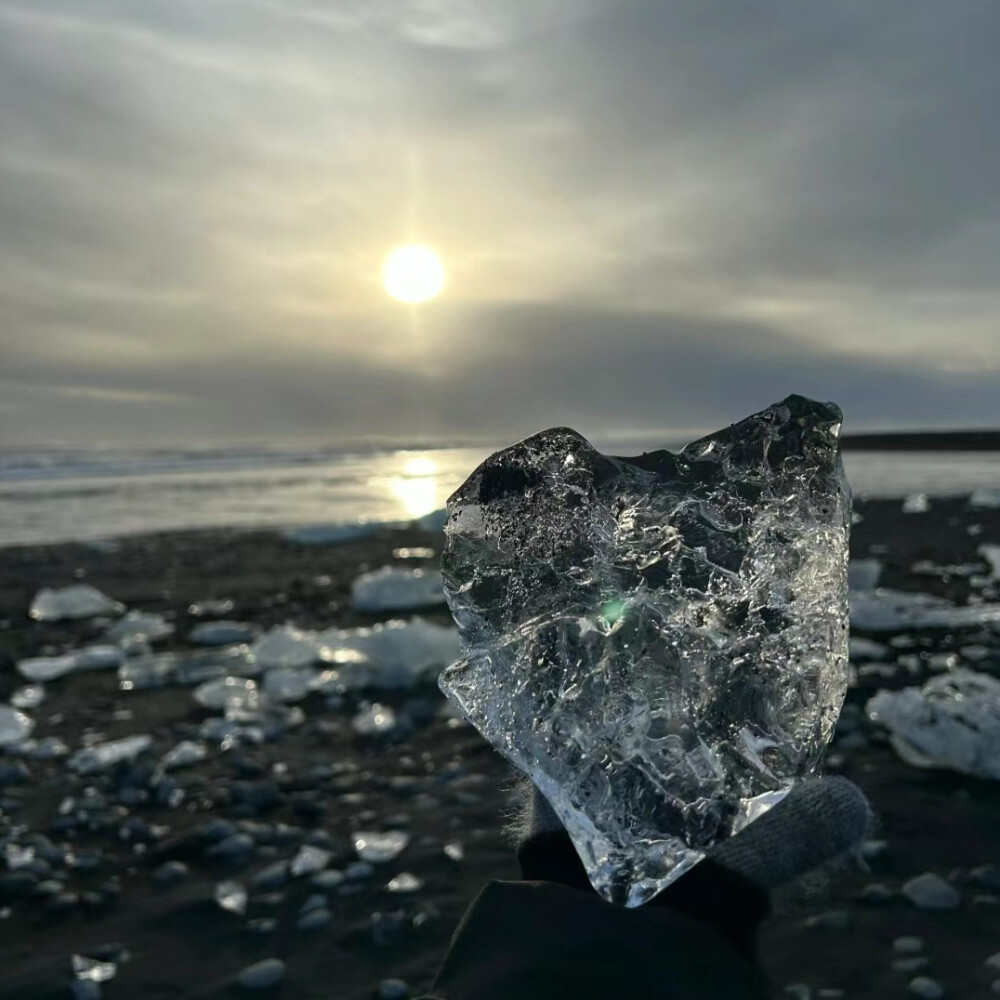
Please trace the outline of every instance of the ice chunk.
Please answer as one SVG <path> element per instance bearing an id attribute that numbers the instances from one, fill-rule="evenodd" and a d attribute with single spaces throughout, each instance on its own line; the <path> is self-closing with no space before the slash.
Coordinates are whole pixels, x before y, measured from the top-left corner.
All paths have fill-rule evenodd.
<path id="1" fill-rule="evenodd" d="M 913 766 L 946 768 L 981 777 L 1000 779 L 1000 680 L 985 674 L 961 668 L 932 678 L 921 688 L 907 688 L 894 692 L 880 691 L 868 702 L 867 710 L 872 719 L 886 726 L 890 731 L 892 745 L 902 759 Z"/>
<path id="2" fill-rule="evenodd" d="M 358 735 L 366 736 L 383 735 L 389 733 L 395 728 L 397 719 L 393 710 L 390 706 L 375 703 L 362 709 L 352 720 L 352 727 Z"/>
<path id="3" fill-rule="evenodd" d="M 993 509 L 1000 508 L 1000 489 L 996 489 L 981 488 L 973 491 L 968 502 L 972 508 L 988 509 Z"/>
<path id="4" fill-rule="evenodd" d="M 200 623 L 189 632 L 189 640 L 194 643 L 202 645 L 219 646 L 252 642 L 258 631 L 255 625 L 250 624 L 223 620 Z"/>
<path id="5" fill-rule="evenodd" d="M 175 627 L 165 620 L 162 615 L 132 610 L 106 631 L 105 638 L 123 647 L 140 643 L 151 643 L 171 635 Z"/>
<path id="6" fill-rule="evenodd" d="M 848 583 L 850 590 L 870 590 L 876 587 L 882 570 L 882 564 L 878 559 L 868 558 L 864 559 L 851 559 L 848 566 Z"/>
<path id="7" fill-rule="evenodd" d="M 547 430 L 488 458 L 449 499 L 443 569 L 448 601 L 461 633 L 464 657 L 441 674 L 441 688 L 497 749 L 532 777 L 572 837 L 594 887 L 607 899 L 639 906 L 695 864 L 714 843 L 739 830 L 780 800 L 795 779 L 815 769 L 833 729 L 848 683 L 846 581 L 850 499 L 837 448 L 841 417 L 837 407 L 793 396 L 676 454 L 664 450 L 626 459 L 602 456 L 582 436 L 568 429 Z"/>
<path id="8" fill-rule="evenodd" d="M 356 610 L 369 612 L 392 611 L 402 611 L 444 603 L 445 599 L 441 575 L 437 570 L 412 569 L 387 566 L 376 571 L 364 574 L 353 582 L 351 594 L 352 605 Z"/>
<path id="9" fill-rule="evenodd" d="M 996 544 L 984 544 L 979 547 L 978 552 L 988 563 L 990 567 L 992 579 L 1000 579 L 1000 545 Z"/>
<path id="10" fill-rule="evenodd" d="M 23 846 L 8 841 L 3 846 L 1 852 L 6 864 L 7 869 L 13 871 L 30 865 L 34 862 L 36 854 L 35 848 L 31 846 Z"/>
<path id="11" fill-rule="evenodd" d="M 217 599 L 215 598 L 210 598 L 203 601 L 195 603 L 189 606 L 188 611 L 189 614 L 196 617 L 217 616 L 225 615 L 233 611 L 235 604 L 233 600 L 228 598 Z"/>
<path id="12" fill-rule="evenodd" d="M 292 625 L 285 625 L 273 628 L 255 641 L 250 650 L 251 657 L 265 669 L 276 667 L 302 667 L 311 665 L 319 659 L 319 648 L 315 632 L 301 630 Z"/>
<path id="13" fill-rule="evenodd" d="M 957 606 L 942 598 L 920 592 L 910 592 L 881 588 L 876 590 L 852 592 L 850 598 L 850 618 L 852 627 L 870 632 L 892 632 L 915 628 L 950 628 L 971 627 L 1000 621 L 1000 604 Z"/>
<path id="14" fill-rule="evenodd" d="M 0 704 L 0 747 L 9 747 L 19 744 L 28 739 L 34 727 L 34 720 L 23 712 L 9 705 Z"/>
<path id="15" fill-rule="evenodd" d="M 311 845 L 303 845 L 292 860 L 290 866 L 290 872 L 293 877 L 298 877 L 315 874 L 326 867 L 333 855 L 330 851 Z"/>
<path id="16" fill-rule="evenodd" d="M 376 864 L 392 861 L 407 847 L 411 836 L 403 831 L 394 830 L 382 833 L 367 831 L 359 831 L 355 833 L 353 838 L 354 846 L 359 858 L 363 861 Z"/>
<path id="17" fill-rule="evenodd" d="M 187 740 L 183 740 L 177 744 L 161 758 L 160 767 L 164 771 L 176 768 L 190 766 L 206 759 L 208 754 L 205 744 Z"/>
<path id="18" fill-rule="evenodd" d="M 86 775 L 94 774 L 111 768 L 124 761 L 130 761 L 152 746 L 152 738 L 147 734 L 131 736 L 81 749 L 68 760 L 67 766 L 79 774 Z"/>
<path id="19" fill-rule="evenodd" d="M 11 704 L 14 708 L 21 709 L 30 709 L 38 707 L 44 700 L 45 696 L 45 690 L 43 686 L 39 684 L 28 685 L 15 689 L 11 696 Z"/>
<path id="20" fill-rule="evenodd" d="M 927 495 L 922 493 L 908 495 L 903 501 L 901 509 L 903 513 L 924 513 L 930 511 L 930 504 Z"/>
<path id="21" fill-rule="evenodd" d="M 316 671 L 311 668 L 279 667 L 267 671 L 264 677 L 262 687 L 265 695 L 277 701 L 289 703 L 299 701 L 306 697 L 312 689 L 316 676 Z"/>
<path id="22" fill-rule="evenodd" d="M 219 883 L 215 886 L 214 895 L 215 900 L 222 909 L 240 916 L 245 915 L 248 899 L 248 892 L 244 885 L 234 880 L 227 880 Z"/>
<path id="23" fill-rule="evenodd" d="M 320 653 L 323 660 L 333 665 L 336 677 L 326 677 L 324 683 L 342 691 L 356 690 L 368 687 L 389 689 L 408 688 L 422 681 L 433 680 L 442 669 L 456 660 L 460 653 L 457 629 L 436 625 L 416 618 L 411 621 L 393 621 L 372 627 L 347 630 L 329 630 L 320 634 Z"/>
<path id="24" fill-rule="evenodd" d="M 77 584 L 60 589 L 44 588 L 37 593 L 30 606 L 29 617 L 39 621 L 54 621 L 85 618 L 102 615 L 121 614 L 125 609 L 124 605 L 102 593 L 94 587 L 84 584 Z"/>
<path id="25" fill-rule="evenodd" d="M 100 960 L 77 954 L 73 954 L 72 959 L 72 967 L 74 976 L 77 980 L 98 983 L 109 981 L 116 976 L 118 966 L 113 962 Z"/>
<path id="26" fill-rule="evenodd" d="M 246 678 L 227 676 L 201 684 L 193 693 L 196 701 L 204 707 L 214 710 L 223 710 L 227 716 L 238 712 L 255 711 L 260 705 L 260 695 L 255 680 Z"/>
<path id="27" fill-rule="evenodd" d="M 424 880 L 409 872 L 402 872 L 393 878 L 387 883 L 386 888 L 389 892 L 406 894 L 416 892 L 423 888 L 424 884 Z"/>
<path id="28" fill-rule="evenodd" d="M 123 661 L 124 655 L 120 647 L 107 645 L 87 646 L 74 652 L 58 656 L 29 658 L 18 662 L 17 669 L 27 680 L 35 682 L 45 682 L 53 680 L 70 673 L 77 672 L 115 668 Z"/>
<path id="29" fill-rule="evenodd" d="M 121 690 L 141 690 L 161 687 L 171 684 L 183 686 L 193 686 L 231 674 L 245 675 L 258 672 L 258 666 L 250 663 L 248 646 L 237 646 L 213 650 L 190 652 L 171 652 L 132 658 L 123 663 L 118 673 Z"/>

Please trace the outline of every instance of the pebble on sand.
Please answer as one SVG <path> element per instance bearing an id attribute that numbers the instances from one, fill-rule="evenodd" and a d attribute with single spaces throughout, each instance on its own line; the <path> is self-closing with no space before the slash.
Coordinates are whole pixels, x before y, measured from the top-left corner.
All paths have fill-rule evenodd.
<path id="1" fill-rule="evenodd" d="M 923 909 L 954 909 L 959 905 L 961 897 L 958 891 L 938 875 L 931 872 L 927 872 L 906 882 L 902 888 L 902 894 L 916 906 Z"/>
<path id="2" fill-rule="evenodd" d="M 244 968 L 237 977 L 238 984 L 245 989 L 264 989 L 274 986 L 283 979 L 285 971 L 285 963 L 279 959 L 269 958 L 258 962 Z"/>
<path id="3" fill-rule="evenodd" d="M 404 980 L 396 978 L 382 980 L 379 986 L 377 996 L 379 1000 L 405 1000 L 409 995 L 409 986 Z"/>
<path id="4" fill-rule="evenodd" d="M 925 1000 L 937 1000 L 945 996 L 945 991 L 943 986 L 935 980 L 924 976 L 914 977 L 909 984 L 908 989 L 910 993 Z"/>

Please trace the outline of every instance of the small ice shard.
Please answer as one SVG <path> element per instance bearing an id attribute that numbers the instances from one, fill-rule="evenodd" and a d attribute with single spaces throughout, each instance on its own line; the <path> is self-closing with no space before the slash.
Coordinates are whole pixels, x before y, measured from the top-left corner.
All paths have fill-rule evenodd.
<path id="1" fill-rule="evenodd" d="M 43 686 L 39 684 L 33 684 L 20 687 L 13 692 L 10 700 L 13 707 L 19 709 L 31 709 L 36 708 L 44 701 L 45 695 L 45 691 Z"/>
<path id="2" fill-rule="evenodd" d="M 234 880 L 225 880 L 216 885 L 214 891 L 214 899 L 222 909 L 240 916 L 246 913 L 248 898 L 248 892 L 243 884 Z"/>
<path id="3" fill-rule="evenodd" d="M 76 670 L 81 671 L 93 671 L 117 668 L 125 658 L 120 646 L 108 644 L 98 644 L 84 647 L 75 653 L 76 661 Z"/>
<path id="4" fill-rule="evenodd" d="M 82 583 L 59 589 L 44 588 L 37 593 L 29 609 L 29 616 L 38 621 L 54 621 L 95 617 L 101 615 L 116 615 L 124 612 L 125 606 L 91 586 Z"/>
<path id="5" fill-rule="evenodd" d="M 250 656 L 265 669 L 275 667 L 304 667 L 313 664 L 320 656 L 315 632 L 301 630 L 292 625 L 274 627 L 255 641 L 251 647 Z"/>
<path id="6" fill-rule="evenodd" d="M 258 633 L 257 627 L 251 624 L 223 620 L 200 623 L 192 628 L 189 634 L 189 640 L 193 643 L 201 645 L 218 646 L 252 642 Z"/>
<path id="7" fill-rule="evenodd" d="M 396 717 L 392 707 L 375 703 L 360 711 L 352 720 L 352 727 L 357 734 L 364 736 L 383 735 L 392 731 L 396 725 Z"/>
<path id="8" fill-rule="evenodd" d="M 311 845 L 303 845 L 292 860 L 290 866 L 290 874 L 294 877 L 299 877 L 316 874 L 327 866 L 332 856 L 330 851 Z"/>
<path id="9" fill-rule="evenodd" d="M 902 512 L 910 514 L 915 513 L 924 513 L 930 511 L 930 504 L 927 495 L 922 493 L 918 493 L 906 497 L 902 504 Z"/>
<path id="10" fill-rule="evenodd" d="M 169 636 L 174 633 L 174 626 L 165 620 L 162 615 L 134 610 L 129 612 L 105 632 L 105 639 L 124 647 L 140 643 L 151 643 Z"/>
<path id="11" fill-rule="evenodd" d="M 20 710 L 9 705 L 0 704 L 0 747 L 12 747 L 22 743 L 28 739 L 35 725 L 34 720 Z"/>
<path id="12" fill-rule="evenodd" d="M 409 688 L 422 681 L 433 681 L 443 668 L 455 661 L 460 653 L 457 630 L 414 618 L 411 622 L 393 621 L 368 628 L 345 630 L 329 630 L 319 635 L 320 653 L 323 660 L 333 665 L 341 691 L 359 690 L 368 687 L 387 689 Z M 327 678 L 327 684 L 334 687 L 333 678 Z"/>
<path id="13" fill-rule="evenodd" d="M 35 682 L 47 682 L 58 678 L 74 671 L 77 665 L 76 655 L 72 653 L 58 656 L 42 657 L 34 657 L 18 661 L 17 666 L 18 671 L 25 679 Z"/>
<path id="14" fill-rule="evenodd" d="M 891 744 L 902 759 L 911 766 L 944 768 L 979 777 L 1000 779 L 1000 680 L 988 675 L 961 668 L 931 678 L 920 688 L 907 688 L 897 691 L 880 691 L 868 701 L 867 710 L 871 718 L 889 728 Z"/>
<path id="15" fill-rule="evenodd" d="M 36 856 L 36 851 L 34 847 L 20 845 L 9 842 L 3 845 L 2 854 L 8 870 L 16 870 L 32 864 Z"/>
<path id="16" fill-rule="evenodd" d="M 917 628 L 950 628 L 973 627 L 1000 621 L 1000 604 L 988 604 L 957 606 L 942 598 L 920 592 L 909 592 L 880 588 L 873 591 L 855 591 L 850 595 L 850 620 L 853 628 L 874 632 L 894 632 Z"/>
<path id="17" fill-rule="evenodd" d="M 443 849 L 444 854 L 451 860 L 457 863 L 464 859 L 465 853 L 463 844 L 459 841 L 451 841 L 444 844 Z"/>
<path id="18" fill-rule="evenodd" d="M 363 574 L 353 582 L 351 592 L 351 602 L 355 610 L 370 612 L 403 611 L 444 603 L 445 599 L 441 575 L 436 570 L 411 569 L 387 566 L 375 571 Z"/>
<path id="19" fill-rule="evenodd" d="M 424 880 L 409 872 L 403 872 L 393 878 L 387 883 L 386 887 L 389 892 L 406 894 L 416 892 L 423 888 L 424 884 Z"/>
<path id="20" fill-rule="evenodd" d="M 247 646 L 236 646 L 217 649 L 191 652 L 170 652 L 136 657 L 125 661 L 118 670 L 119 684 L 122 690 L 140 690 L 157 688 L 172 684 L 184 686 L 194 686 L 229 675 L 255 673 L 258 668 L 249 662 Z"/>
<path id="21" fill-rule="evenodd" d="M 183 740 L 177 744 L 162 757 L 160 763 L 160 768 L 165 771 L 177 768 L 190 766 L 206 759 L 208 755 L 208 750 L 204 744 L 188 740 Z"/>
<path id="22" fill-rule="evenodd" d="M 193 693 L 195 700 L 204 707 L 213 710 L 221 710 L 227 715 L 237 712 L 255 711 L 260 705 L 260 693 L 254 680 L 240 677 L 227 676 L 201 684 Z"/>
<path id="23" fill-rule="evenodd" d="M 299 701 L 306 697 L 312 689 L 316 676 L 316 671 L 311 668 L 279 667 L 267 671 L 263 678 L 262 687 L 264 694 L 268 697 L 280 702 L 291 703 Z"/>
<path id="24" fill-rule="evenodd" d="M 225 615 L 233 611 L 235 604 L 233 600 L 228 598 L 219 599 L 211 598 L 190 605 L 188 609 L 189 614 L 196 617 L 219 616 Z"/>
<path id="25" fill-rule="evenodd" d="M 989 564 L 991 572 L 991 578 L 995 580 L 1000 579 L 1000 544 L 984 544 L 979 547 L 978 552 Z"/>
<path id="26" fill-rule="evenodd" d="M 384 863 L 394 860 L 409 845 L 410 835 L 403 831 L 393 830 L 384 832 L 359 831 L 354 834 L 353 841 L 358 857 L 363 861 L 375 864 Z"/>
<path id="27" fill-rule="evenodd" d="M 882 562 L 876 559 L 867 558 L 863 559 L 851 559 L 848 566 L 848 585 L 850 590 L 870 590 L 876 588 L 882 569 Z"/>
<path id="28" fill-rule="evenodd" d="M 850 497 L 837 446 L 842 415 L 836 406 L 794 396 L 674 454 L 663 450 L 632 458 L 604 457 L 574 430 L 547 430 L 488 458 L 450 498 L 442 564 L 448 603 L 460 630 L 464 657 L 441 674 L 440 686 L 496 749 L 531 777 L 569 832 L 593 886 L 606 899 L 635 907 L 648 900 L 700 860 L 711 846 L 738 831 L 781 799 L 797 778 L 815 771 L 834 726 L 848 684 L 846 584 Z"/>
<path id="29" fill-rule="evenodd" d="M 130 761 L 153 745 L 151 736 L 143 734 L 130 736 L 84 748 L 78 751 L 68 760 L 67 767 L 81 775 L 88 775 L 107 770 L 124 761 Z"/>
<path id="30" fill-rule="evenodd" d="M 105 982 L 114 978 L 117 972 L 117 965 L 113 962 L 99 960 L 75 953 L 72 957 L 72 968 L 75 979 L 95 983 Z"/>

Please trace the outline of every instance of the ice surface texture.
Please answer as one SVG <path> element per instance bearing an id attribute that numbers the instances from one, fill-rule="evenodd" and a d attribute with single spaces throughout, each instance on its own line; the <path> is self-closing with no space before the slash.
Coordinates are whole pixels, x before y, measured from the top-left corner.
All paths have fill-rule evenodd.
<path id="1" fill-rule="evenodd" d="M 837 447 L 842 416 L 837 406 L 794 396 L 674 454 L 663 450 L 632 458 L 607 458 L 569 428 L 546 430 L 488 458 L 449 499 L 443 569 L 447 598 L 461 635 L 463 657 L 441 674 L 440 686 L 496 749 L 531 777 L 568 830 L 596 890 L 609 901 L 640 906 L 698 861 L 713 844 L 738 831 L 781 799 L 796 778 L 815 769 L 830 736 L 847 687 L 847 548 L 851 502 Z"/>

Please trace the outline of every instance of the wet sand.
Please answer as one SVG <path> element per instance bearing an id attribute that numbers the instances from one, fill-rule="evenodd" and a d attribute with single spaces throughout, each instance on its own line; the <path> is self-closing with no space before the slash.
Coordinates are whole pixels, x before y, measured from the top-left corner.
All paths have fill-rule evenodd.
<path id="1" fill-rule="evenodd" d="M 0 832 L 15 824 L 47 836 L 38 853 L 50 859 L 27 877 L 0 879 L 4 965 L 0 996 L 36 1000 L 70 997 L 70 955 L 119 942 L 131 956 L 103 988 L 104 997 L 247 997 L 233 976 L 252 962 L 275 955 L 287 963 L 284 982 L 270 994 L 293 998 L 369 998 L 384 977 L 402 977 L 416 993 L 427 985 L 463 910 L 485 881 L 517 874 L 500 832 L 509 779 L 507 767 L 469 727 L 447 717 L 435 687 L 381 696 L 413 722 L 411 732 L 394 743 L 360 739 L 349 727 L 358 700 L 332 711 L 317 694 L 302 702 L 307 721 L 275 742 L 213 754 L 204 763 L 170 773 L 185 797 L 178 805 L 147 800 L 149 769 L 140 762 L 95 779 L 68 774 L 64 761 L 27 760 L 15 774 L 13 757 L 0 755 L 2 817 Z M 872 800 L 887 847 L 866 872 L 853 867 L 809 879 L 779 893 L 762 937 L 762 958 L 778 989 L 795 981 L 864 998 L 904 996 L 911 974 L 891 970 L 892 940 L 907 933 L 924 938 L 929 974 L 945 983 L 949 997 L 987 997 L 993 976 L 981 963 L 1000 948 L 1000 875 L 993 889 L 974 884 L 970 869 L 1000 860 L 1000 785 L 948 773 L 916 770 L 900 762 L 883 735 L 864 721 L 842 732 L 831 749 L 831 768 L 858 782 Z M 77 544 L 0 549 L 0 701 L 23 682 L 13 669 L 16 659 L 92 642 L 99 630 L 87 622 L 45 624 L 29 621 L 25 611 L 38 588 L 86 581 L 129 606 L 171 616 L 177 632 L 156 649 L 187 648 L 191 604 L 212 597 L 234 599 L 229 617 L 267 627 L 289 621 L 307 629 L 368 624 L 389 616 L 360 615 L 349 608 L 349 584 L 360 572 L 394 562 L 393 550 L 407 545 L 440 548 L 441 536 L 403 529 L 337 545 L 300 546 L 269 532 L 189 533 L 127 539 L 112 553 Z M 964 603 L 971 591 L 967 577 L 915 575 L 911 568 L 922 559 L 945 565 L 976 561 L 980 543 L 1000 541 L 1000 510 L 972 510 L 959 500 L 935 503 L 926 514 L 902 515 L 898 501 L 861 502 L 852 541 L 853 556 L 883 560 L 883 585 L 938 594 Z M 196 733 L 207 713 L 184 688 L 121 692 L 114 670 L 74 675 L 46 684 L 48 699 L 35 711 L 36 737 L 59 736 L 75 751 L 92 731 L 109 738 L 149 732 L 159 753 Z M 329 866 L 343 871 L 355 858 L 349 836 L 356 829 L 405 829 L 412 835 L 406 851 L 367 878 L 327 892 L 330 923 L 316 932 L 296 928 L 302 904 L 316 891 L 307 878 L 252 889 L 246 919 L 224 911 L 212 900 L 215 883 L 231 877 L 251 884 L 259 871 L 313 841 L 333 852 Z M 1000 634 L 975 630 L 922 632 L 892 655 L 947 650 L 977 642 L 993 649 L 978 668 L 1000 673 Z M 919 910 L 897 895 L 902 882 L 928 870 L 955 881 L 962 903 L 952 911 Z M 210 856 L 212 823 L 221 819 L 252 836 L 252 857 L 227 862 Z M 886 884 L 894 896 L 881 906 L 860 902 L 857 893 L 873 880 Z M 385 883 L 404 870 L 425 881 L 413 894 L 390 893 Z M 807 917 L 846 909 L 846 927 L 806 927 Z M 869 677 L 849 693 L 848 704 L 863 705 L 878 685 Z M 164 885 L 166 862 L 181 862 L 188 870 L 174 884 Z M 902 669 L 885 687 L 917 683 L 926 675 Z M 465 849 L 460 862 L 446 857 L 442 845 L 458 840 Z M 274 928 L 255 934 L 246 924 L 254 918 L 273 919 Z M 442 606 L 424 615 L 442 625 L 451 620 Z M 74 822 L 84 802 L 88 822 Z"/>

